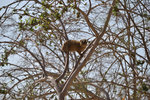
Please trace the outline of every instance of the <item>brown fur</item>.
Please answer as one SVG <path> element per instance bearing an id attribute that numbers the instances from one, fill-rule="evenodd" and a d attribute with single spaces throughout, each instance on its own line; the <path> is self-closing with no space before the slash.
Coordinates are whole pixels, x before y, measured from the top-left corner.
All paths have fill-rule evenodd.
<path id="1" fill-rule="evenodd" d="M 86 48 L 87 44 L 87 40 L 85 39 L 79 41 L 75 40 L 69 40 L 64 43 L 62 47 L 62 49 L 66 54 L 68 49 L 70 51 L 68 52 L 73 52 L 77 51 L 80 55 L 82 51 Z"/>

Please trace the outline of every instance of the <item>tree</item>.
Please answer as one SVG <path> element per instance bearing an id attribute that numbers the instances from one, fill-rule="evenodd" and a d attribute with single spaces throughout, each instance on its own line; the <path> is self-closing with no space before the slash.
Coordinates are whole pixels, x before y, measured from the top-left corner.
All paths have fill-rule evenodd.
<path id="1" fill-rule="evenodd" d="M 149 76 L 150 68 L 150 35 L 149 24 L 150 16 L 149 6 L 150 2 L 146 0 L 141 1 L 137 0 L 93 0 L 29 0 L 16 0 L 9 4 L 0 8 L 1 12 L 0 23 L 1 28 L 0 39 L 0 64 L 1 68 L 0 73 L 0 93 L 3 100 L 8 99 L 46 99 L 62 100 L 66 99 L 93 100 L 114 100 L 118 99 L 136 100 L 140 99 L 142 100 L 149 99 L 150 91 L 150 74 Z M 65 40 L 72 39 L 79 40 L 84 38 L 89 39 L 90 42 L 85 51 L 80 56 L 76 53 L 70 53 L 67 57 L 61 49 L 61 47 Z M 69 72 L 66 72 L 66 66 L 69 66 Z M 67 58 L 69 63 L 65 63 Z M 59 81 L 55 81 L 60 77 Z"/>

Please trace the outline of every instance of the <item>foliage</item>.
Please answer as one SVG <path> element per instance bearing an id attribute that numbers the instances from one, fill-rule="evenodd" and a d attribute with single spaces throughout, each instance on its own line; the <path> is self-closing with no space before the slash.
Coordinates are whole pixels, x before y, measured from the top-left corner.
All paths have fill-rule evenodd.
<path id="1" fill-rule="evenodd" d="M 49 77 L 56 79 L 64 70 L 66 55 L 62 52 L 61 47 L 65 40 L 69 39 L 78 40 L 86 38 L 92 43 L 82 56 L 75 53 L 69 53 L 69 63 L 70 73 L 69 71 L 57 86 L 62 89 L 61 85 L 65 87 L 67 83 L 69 88 L 64 88 L 67 90 L 66 99 L 82 99 L 89 100 L 87 99 L 100 100 L 107 99 L 114 100 L 118 99 L 127 100 L 145 100 L 149 98 L 150 92 L 150 27 L 150 16 L 149 7 L 150 1 L 146 0 L 139 1 L 139 0 L 116 0 L 34 0 L 30 1 L 24 0 L 16 0 L 4 6 L 0 7 L 0 74 L 0 94 L 3 100 L 22 99 L 51 99 L 56 100 L 59 95 L 56 86 L 48 80 L 41 80 L 44 72 L 43 69 L 44 67 Z M 70 81 L 68 81 L 75 72 L 78 74 Z M 76 65 L 79 72 L 73 70 Z M 91 55 L 88 59 L 88 56 L 91 51 Z M 114 5 L 111 2 L 116 1 Z M 100 42 L 98 39 L 101 35 Z M 91 42 L 95 39 L 95 42 Z"/>

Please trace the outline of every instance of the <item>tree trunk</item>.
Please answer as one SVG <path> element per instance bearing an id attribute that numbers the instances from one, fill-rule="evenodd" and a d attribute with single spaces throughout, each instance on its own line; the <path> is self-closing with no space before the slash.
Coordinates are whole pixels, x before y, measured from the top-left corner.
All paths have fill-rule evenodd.
<path id="1" fill-rule="evenodd" d="M 60 93 L 59 95 L 58 93 L 58 100 L 64 100 L 65 96 L 65 94 L 64 93 Z"/>

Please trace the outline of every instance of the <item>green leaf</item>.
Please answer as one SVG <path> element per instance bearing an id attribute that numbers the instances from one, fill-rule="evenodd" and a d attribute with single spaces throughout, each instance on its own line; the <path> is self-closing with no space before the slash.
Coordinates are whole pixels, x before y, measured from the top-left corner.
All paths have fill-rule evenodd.
<path id="1" fill-rule="evenodd" d="M 148 91 L 149 90 L 146 84 L 144 83 L 143 82 L 142 87 L 143 91 Z"/>
<path id="2" fill-rule="evenodd" d="M 118 6 L 116 5 L 114 6 L 112 11 L 115 16 L 117 16 L 117 15 L 119 11 Z"/>
<path id="3" fill-rule="evenodd" d="M 20 40 L 19 42 L 19 46 L 24 46 L 25 42 L 24 40 Z"/>
<path id="4" fill-rule="evenodd" d="M 136 63 L 136 65 L 142 65 L 146 62 L 143 60 L 137 60 Z"/>
<path id="5" fill-rule="evenodd" d="M 52 99 L 56 96 L 54 94 L 50 96 L 50 99 Z"/>
<path id="6" fill-rule="evenodd" d="M 7 94 L 7 90 L 0 90 L 0 94 Z"/>

